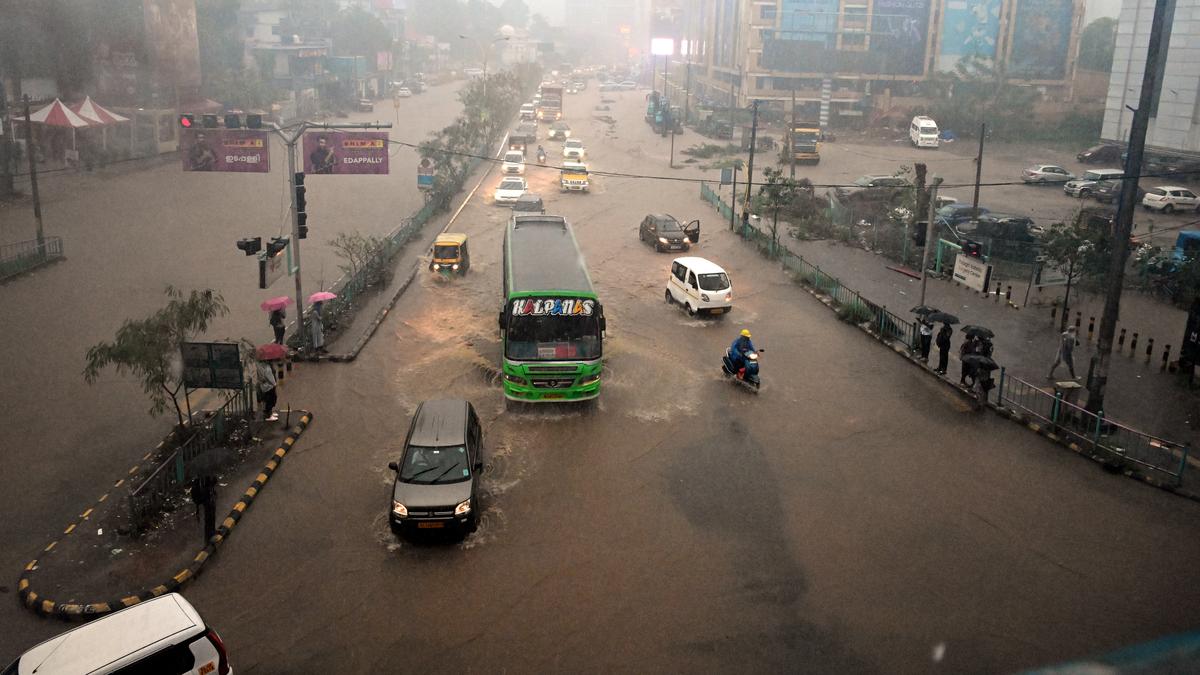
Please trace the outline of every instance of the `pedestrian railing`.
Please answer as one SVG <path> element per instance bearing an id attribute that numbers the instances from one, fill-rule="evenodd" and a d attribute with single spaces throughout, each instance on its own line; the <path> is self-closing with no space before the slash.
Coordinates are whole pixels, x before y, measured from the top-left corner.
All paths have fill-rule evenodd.
<path id="1" fill-rule="evenodd" d="M 127 500 L 130 533 L 136 536 L 144 532 L 172 498 L 181 495 L 186 486 L 202 472 L 202 468 L 210 466 L 207 455 L 215 448 L 224 447 L 229 441 L 238 424 L 249 422 L 254 417 L 254 402 L 252 388 L 248 386 L 233 395 L 218 409 L 193 426 L 186 441 L 160 460 L 145 478 L 131 484 Z"/>
<path id="2" fill-rule="evenodd" d="M 1065 398 L 1063 393 L 1044 389 L 1007 374 L 1002 368 L 997 396 L 1000 406 L 1040 421 L 1049 431 L 1103 459 L 1127 462 L 1137 468 L 1165 477 L 1176 485 L 1181 484 L 1190 449 L 1188 445 L 1169 441 L 1137 430 L 1105 417 L 1104 412 L 1094 413 Z"/>
<path id="3" fill-rule="evenodd" d="M 40 244 L 38 240 L 32 240 L 0 245 L 0 281 L 22 274 L 40 266 L 59 259 L 63 258 L 63 243 L 61 238 L 56 236 L 42 238 Z"/>

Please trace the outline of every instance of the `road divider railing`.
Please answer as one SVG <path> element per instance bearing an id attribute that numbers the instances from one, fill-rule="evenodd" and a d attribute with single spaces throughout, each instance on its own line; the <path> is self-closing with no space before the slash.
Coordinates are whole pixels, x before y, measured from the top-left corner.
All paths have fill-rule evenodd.
<path id="1" fill-rule="evenodd" d="M 30 240 L 0 245 L 0 281 L 23 274 L 48 263 L 63 259 L 64 255 L 63 243 L 61 238 L 57 236 L 48 236 L 40 240 Z"/>

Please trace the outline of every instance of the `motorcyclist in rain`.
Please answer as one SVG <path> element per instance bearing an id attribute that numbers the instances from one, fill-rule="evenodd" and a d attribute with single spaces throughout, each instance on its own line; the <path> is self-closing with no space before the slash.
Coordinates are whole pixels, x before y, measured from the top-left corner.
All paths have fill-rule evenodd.
<path id="1" fill-rule="evenodd" d="M 745 364 L 746 354 L 756 351 L 751 339 L 751 332 L 747 329 L 743 329 L 731 345 L 729 352 L 729 357 L 735 371 L 740 370 Z"/>
<path id="2" fill-rule="evenodd" d="M 539 164 L 544 164 L 546 159 L 546 153 L 543 147 L 540 144 L 537 149 L 537 158 Z"/>

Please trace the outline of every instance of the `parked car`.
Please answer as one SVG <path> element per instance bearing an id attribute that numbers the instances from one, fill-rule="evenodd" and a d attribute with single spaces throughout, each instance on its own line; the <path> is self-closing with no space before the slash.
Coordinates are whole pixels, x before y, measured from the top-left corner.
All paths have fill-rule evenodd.
<path id="1" fill-rule="evenodd" d="M 713 315 L 725 314 L 732 310 L 732 287 L 727 273 L 719 266 L 703 258 L 695 257 L 680 257 L 673 261 L 665 292 L 665 299 L 668 304 L 679 303 L 691 316 L 701 312 Z"/>
<path id="2" fill-rule="evenodd" d="M 516 177 L 506 177 L 502 179 L 494 193 L 494 201 L 498 204 L 511 204 L 517 201 L 520 197 L 527 189 L 527 183 L 524 178 Z"/>
<path id="3" fill-rule="evenodd" d="M 1022 180 L 1027 184 L 1064 183 L 1075 179 L 1075 176 L 1063 168 L 1055 165 L 1050 165 L 1038 164 L 1022 170 Z"/>
<path id="4" fill-rule="evenodd" d="M 572 159 L 578 161 L 582 161 L 586 156 L 586 149 L 581 139 L 567 139 L 564 143 L 562 154 L 565 159 Z"/>
<path id="5" fill-rule="evenodd" d="M 892 200 L 903 191 L 912 187 L 908 180 L 900 176 L 890 175 L 866 175 L 858 178 L 849 186 L 840 186 L 835 189 L 835 193 L 838 198 L 843 200 L 849 198 L 867 200 Z"/>
<path id="6" fill-rule="evenodd" d="M 166 675 L 229 675 L 231 669 L 225 646 L 216 631 L 207 626 L 193 606 L 179 593 L 167 593 L 96 619 L 60 634 L 29 649 L 2 672 L 6 675 L 85 673 L 96 675 L 115 673 L 151 673 Z"/>
<path id="7" fill-rule="evenodd" d="M 550 127 L 548 134 L 548 138 L 552 140 L 565 140 L 571 137 L 571 129 L 568 123 L 560 121 L 553 123 Z"/>
<path id="8" fill-rule="evenodd" d="M 1200 198 L 1191 190 L 1177 186 L 1162 186 L 1148 189 L 1142 201 L 1142 206 L 1149 210 L 1155 210 L 1165 213 L 1188 210 L 1200 213 Z"/>
<path id="9" fill-rule="evenodd" d="M 521 106 L 519 114 L 521 120 L 536 120 L 535 111 L 535 107 L 533 103 L 526 103 Z"/>
<path id="10" fill-rule="evenodd" d="M 599 85 L 599 89 L 601 92 L 616 91 L 620 90 L 621 88 L 620 84 L 616 82 L 610 81 L 604 81 Z"/>
<path id="11" fill-rule="evenodd" d="M 1097 183 L 1092 192 L 1092 197 L 1101 203 L 1110 204 L 1115 203 L 1120 194 L 1124 180 L 1104 180 Z M 1147 191 L 1139 185 L 1137 188 L 1136 203 L 1141 204 Z"/>
<path id="12" fill-rule="evenodd" d="M 502 165 L 502 172 L 506 175 L 522 175 L 525 171 L 525 158 L 522 152 L 514 150 L 510 150 L 505 153 Z"/>
<path id="13" fill-rule="evenodd" d="M 648 214 L 639 225 L 639 238 L 642 242 L 650 244 L 659 252 L 689 250 L 692 243 L 698 242 L 699 236 L 699 221 L 695 220 L 684 226 L 675 218 L 668 214 Z"/>
<path id="14" fill-rule="evenodd" d="M 373 101 L 367 98 L 362 98 L 358 100 L 357 108 L 359 112 L 373 112 L 374 108 Z"/>
<path id="15" fill-rule="evenodd" d="M 1121 160 L 1123 151 L 1120 146 L 1111 144 L 1098 144 L 1078 153 L 1076 157 L 1079 162 L 1092 164 L 1099 163 L 1113 163 Z"/>
<path id="16" fill-rule="evenodd" d="M 428 400 L 418 406 L 405 439 L 403 453 L 398 461 L 389 462 L 388 467 L 396 473 L 389 512 L 389 522 L 393 532 L 400 533 L 408 529 L 454 529 L 471 533 L 476 527 L 479 508 L 478 495 L 479 476 L 482 471 L 482 427 L 473 406 L 467 401 L 461 399 Z"/>
<path id="17" fill-rule="evenodd" d="M 971 204 L 954 203 L 941 207 L 936 211 L 938 218 L 949 225 L 956 226 L 960 223 L 971 220 L 974 216 Z M 990 214 L 990 210 L 982 206 L 978 208 L 978 215 Z"/>
<path id="18" fill-rule="evenodd" d="M 534 193 L 526 192 L 519 197 L 512 205 L 512 209 L 515 215 L 545 214 L 545 206 L 541 197 Z"/>
<path id="19" fill-rule="evenodd" d="M 1064 183 L 1063 189 L 1066 194 L 1077 197 L 1085 198 L 1091 195 L 1100 181 L 1123 177 L 1124 171 L 1120 169 L 1095 169 L 1086 171 L 1081 177 Z"/>
<path id="20" fill-rule="evenodd" d="M 620 82 L 618 86 L 622 90 L 633 90 L 637 88 L 637 83 L 631 80 L 627 80 Z"/>
<path id="21" fill-rule="evenodd" d="M 395 92 L 395 96 L 399 98 L 407 98 L 413 95 L 411 90 L 407 87 L 399 87 Z"/>

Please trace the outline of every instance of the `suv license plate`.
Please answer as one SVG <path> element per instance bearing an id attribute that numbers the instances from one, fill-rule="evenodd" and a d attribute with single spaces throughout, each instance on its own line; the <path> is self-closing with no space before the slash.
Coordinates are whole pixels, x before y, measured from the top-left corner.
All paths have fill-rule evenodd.
<path id="1" fill-rule="evenodd" d="M 417 527 L 420 529 L 437 529 L 444 528 L 444 522 L 438 521 L 433 521 L 429 522 L 418 522 Z"/>
<path id="2" fill-rule="evenodd" d="M 715 315 L 717 314 L 721 314 L 725 312 L 725 308 L 715 308 L 711 310 L 711 313 Z"/>

